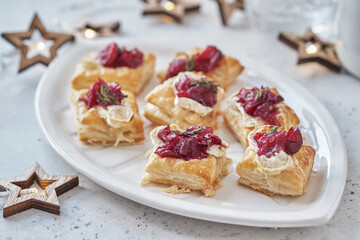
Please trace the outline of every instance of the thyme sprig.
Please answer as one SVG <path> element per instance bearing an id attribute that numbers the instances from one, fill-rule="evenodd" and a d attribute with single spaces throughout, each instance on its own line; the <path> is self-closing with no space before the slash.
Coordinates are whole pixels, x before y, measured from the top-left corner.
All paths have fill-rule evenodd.
<path id="1" fill-rule="evenodd" d="M 211 92 L 217 93 L 217 87 L 219 86 L 212 81 L 209 81 L 203 78 L 204 79 L 198 80 L 200 81 L 195 81 L 190 84 L 190 86 L 194 86 L 199 85 L 209 87 Z"/>
<path id="2" fill-rule="evenodd" d="M 187 135 L 191 136 L 195 135 L 204 131 L 204 130 L 203 128 L 200 128 L 196 129 L 190 132 L 187 131 L 181 132 L 178 130 L 173 130 L 174 133 Z"/>
<path id="3" fill-rule="evenodd" d="M 186 66 L 185 67 L 186 71 L 193 71 L 193 70 L 195 66 L 195 58 L 191 57 L 193 58 L 189 59 L 186 63 Z"/>
<path id="4" fill-rule="evenodd" d="M 276 132 L 279 127 L 280 126 L 273 126 L 269 131 L 267 134 L 272 134 L 270 133 Z"/>
<path id="5" fill-rule="evenodd" d="M 257 100 L 258 99 L 262 96 L 264 92 L 269 91 L 269 90 L 268 86 L 267 88 L 261 88 L 256 91 L 255 100 L 256 102 Z"/>

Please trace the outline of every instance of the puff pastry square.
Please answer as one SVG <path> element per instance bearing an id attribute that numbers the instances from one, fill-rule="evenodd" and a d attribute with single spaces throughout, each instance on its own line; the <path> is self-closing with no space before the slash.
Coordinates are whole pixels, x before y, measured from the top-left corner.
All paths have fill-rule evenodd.
<path id="1" fill-rule="evenodd" d="M 225 97 L 224 90 L 219 87 L 217 89 L 217 103 L 213 107 L 211 112 L 204 116 L 197 112 L 187 109 L 175 104 L 176 92 L 175 94 L 174 82 L 178 80 L 183 74 L 190 76 L 191 78 L 198 79 L 205 77 L 204 75 L 191 72 L 186 72 L 184 73 L 179 73 L 177 77 L 170 78 L 163 83 L 157 86 L 147 95 L 145 99 L 148 103 L 145 107 L 145 117 L 155 124 L 158 125 L 167 125 L 171 123 L 174 123 L 185 129 L 186 128 L 193 125 L 208 126 L 217 129 L 218 127 L 218 123 L 217 119 L 221 114 L 220 108 L 221 102 Z"/>
<path id="2" fill-rule="evenodd" d="M 299 151 L 294 154 L 288 155 L 288 162 L 285 168 L 279 170 L 275 169 L 271 169 L 275 171 L 266 170 L 263 164 L 260 160 L 255 149 L 250 146 L 247 148 L 245 154 L 239 163 L 237 164 L 236 171 L 239 176 L 238 183 L 248 186 L 267 195 L 272 195 L 276 194 L 284 196 L 288 195 L 291 196 L 298 196 L 303 194 L 306 190 L 306 185 L 311 173 L 314 162 L 316 151 L 311 146 L 303 145 L 302 146 Z"/>
<path id="3" fill-rule="evenodd" d="M 229 85 L 234 82 L 239 75 L 240 75 L 244 68 L 237 59 L 229 56 L 224 56 L 220 63 L 216 68 L 211 71 L 207 73 L 203 73 L 208 78 L 216 82 L 219 86 L 225 90 L 227 90 Z M 178 59 L 189 59 L 196 55 L 196 54 L 200 53 L 205 49 L 199 48 L 194 48 L 184 53 L 185 52 L 178 53 L 174 56 L 173 60 Z M 166 79 L 166 74 L 167 70 L 162 70 L 164 71 L 159 71 L 157 75 L 161 82 L 164 82 Z"/>
<path id="4" fill-rule="evenodd" d="M 98 80 L 99 77 L 103 79 L 106 83 L 114 82 L 122 86 L 124 90 L 133 92 L 135 95 L 140 92 L 147 82 L 153 77 L 155 64 L 155 56 L 151 53 L 144 53 L 144 59 L 143 64 L 135 68 L 122 67 L 112 68 L 102 66 L 96 59 L 98 52 L 93 52 L 83 57 L 80 63 L 76 67 L 75 72 L 72 78 L 72 87 L 76 90 L 87 89 Z"/>
<path id="5" fill-rule="evenodd" d="M 175 158 L 165 157 L 163 158 L 156 154 L 155 151 L 157 147 L 155 146 L 151 151 L 148 157 L 148 162 L 145 168 L 145 172 L 141 181 L 142 185 L 151 182 L 165 184 L 172 186 L 161 190 L 171 194 L 173 194 L 188 192 L 195 190 L 201 190 L 205 196 L 210 197 L 216 193 L 217 188 L 221 187 L 221 177 L 228 175 L 227 165 L 231 163 L 231 159 L 226 157 L 225 153 L 219 157 L 212 155 L 202 159 L 196 159 L 186 160 Z M 161 126 L 154 129 L 151 133 L 152 135 L 157 134 L 158 130 L 166 126 Z M 172 130 L 182 130 L 177 126 L 173 124 L 170 126 Z"/>
<path id="6" fill-rule="evenodd" d="M 264 126 L 269 124 L 265 122 L 260 119 L 257 119 L 245 113 L 245 111 L 240 111 L 241 106 L 235 106 L 232 99 L 236 95 L 236 91 L 228 100 L 228 106 L 224 112 L 224 120 L 227 125 L 231 130 L 234 135 L 245 148 L 249 146 L 248 140 L 248 136 L 250 132 L 259 127 Z M 279 130 L 283 130 L 288 131 L 292 127 L 297 127 L 300 123 L 300 121 L 294 110 L 282 101 L 274 105 L 277 110 L 276 118 L 277 118 L 280 124 Z M 275 88 L 271 88 L 270 91 L 276 94 L 279 94 Z"/>
<path id="7" fill-rule="evenodd" d="M 128 97 L 122 100 L 122 105 L 131 108 L 133 115 L 129 121 L 120 121 L 112 119 L 110 120 L 106 117 L 109 112 L 109 106 L 106 108 L 99 106 L 93 107 L 89 109 L 86 107 L 85 102 L 78 100 L 86 95 L 87 90 L 83 89 L 84 90 L 74 91 L 70 94 L 70 105 L 73 115 L 79 139 L 86 144 L 98 144 L 106 146 L 128 145 L 142 142 L 144 138 L 143 122 L 140 116 L 135 96 L 133 93 L 126 91 L 121 91 Z"/>

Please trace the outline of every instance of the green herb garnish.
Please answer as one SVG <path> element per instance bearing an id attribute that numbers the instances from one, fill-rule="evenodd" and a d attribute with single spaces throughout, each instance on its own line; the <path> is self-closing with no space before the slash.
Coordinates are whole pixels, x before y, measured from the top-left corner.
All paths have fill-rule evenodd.
<path id="1" fill-rule="evenodd" d="M 216 85 L 213 81 L 209 81 L 203 78 L 199 81 L 195 81 L 190 84 L 190 86 L 194 86 L 198 85 L 205 86 L 210 88 L 211 92 L 217 93 L 217 89 L 218 85 Z"/>
<path id="2" fill-rule="evenodd" d="M 196 129 L 190 132 L 187 131 L 181 132 L 177 130 L 172 130 L 174 133 L 187 135 L 191 136 L 195 135 L 204 131 L 204 129 L 202 128 L 198 128 L 200 129 Z"/>
<path id="3" fill-rule="evenodd" d="M 186 71 L 193 71 L 193 70 L 195 66 L 195 58 L 193 58 L 189 59 L 186 63 L 186 66 L 185 67 Z"/>
<path id="4" fill-rule="evenodd" d="M 272 134 L 270 133 L 276 132 L 279 126 L 273 126 L 269 131 L 267 134 Z"/>
<path id="5" fill-rule="evenodd" d="M 261 88 L 257 90 L 256 93 L 255 97 L 255 101 L 257 101 L 257 99 L 258 99 L 262 96 L 264 92 L 269 91 L 269 88 Z"/>
<path id="6" fill-rule="evenodd" d="M 119 104 L 115 97 L 114 97 L 109 94 L 109 90 L 108 86 L 104 85 L 101 85 L 101 89 L 100 92 L 97 92 L 97 95 L 102 102 L 112 104 Z M 127 97 L 126 95 L 125 97 Z"/>

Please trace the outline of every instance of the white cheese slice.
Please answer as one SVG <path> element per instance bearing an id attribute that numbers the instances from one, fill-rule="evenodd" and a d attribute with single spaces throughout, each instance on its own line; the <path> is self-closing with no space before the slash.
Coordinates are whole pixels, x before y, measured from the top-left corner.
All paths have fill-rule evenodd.
<path id="1" fill-rule="evenodd" d="M 236 95 L 239 93 L 237 92 L 236 92 L 230 96 L 228 100 L 229 106 L 233 109 L 234 109 L 240 112 L 242 116 L 241 120 L 244 126 L 245 125 L 247 127 L 259 126 L 261 125 L 260 121 L 253 117 L 247 114 L 244 109 L 238 101 L 239 99 Z"/>
<path id="2" fill-rule="evenodd" d="M 178 106 L 183 108 L 197 113 L 202 116 L 205 116 L 211 112 L 212 112 L 213 109 L 211 107 L 205 106 L 194 100 L 190 98 L 182 97 L 178 98 L 180 97 L 176 96 L 174 102 L 175 106 Z"/>
<path id="3" fill-rule="evenodd" d="M 272 157 L 268 158 L 264 155 L 261 156 L 257 155 L 255 160 L 258 162 L 258 170 L 263 173 L 267 175 L 276 175 L 283 171 L 293 167 L 294 161 L 292 157 L 281 150 L 280 152 L 276 153 Z M 258 148 L 257 144 L 254 139 L 254 135 L 258 132 L 262 132 L 262 129 L 267 126 L 265 126 L 260 128 L 256 129 L 249 133 L 248 138 L 249 144 L 249 148 L 257 152 Z"/>
<path id="4" fill-rule="evenodd" d="M 223 142 L 222 142 L 224 146 L 218 145 L 212 145 L 212 146 L 208 148 L 207 153 L 210 155 L 212 155 L 216 157 L 220 157 L 224 155 L 226 153 L 226 149 L 230 146 L 227 143 Z"/>
<path id="5" fill-rule="evenodd" d="M 202 116 L 205 116 L 210 113 L 213 109 L 213 108 L 206 106 L 205 106 L 198 102 L 190 98 L 182 97 L 179 98 L 177 95 L 177 90 L 175 86 L 175 85 L 180 79 L 183 75 L 185 75 L 192 79 L 192 80 L 199 81 L 204 78 L 206 78 L 206 76 L 202 74 L 191 72 L 184 72 L 186 73 L 178 74 L 175 78 L 173 84 L 174 91 L 176 96 L 174 102 L 175 106 L 179 106 L 180 107 L 197 113 Z M 218 87 L 218 90 L 222 91 L 222 89 Z"/>
<path id="6" fill-rule="evenodd" d="M 129 122 L 132 118 L 134 114 L 130 106 L 124 105 L 111 105 L 106 108 L 100 106 L 96 106 L 96 110 L 100 116 L 101 118 L 105 119 L 108 125 L 112 127 L 117 128 L 121 127 L 123 122 Z"/>

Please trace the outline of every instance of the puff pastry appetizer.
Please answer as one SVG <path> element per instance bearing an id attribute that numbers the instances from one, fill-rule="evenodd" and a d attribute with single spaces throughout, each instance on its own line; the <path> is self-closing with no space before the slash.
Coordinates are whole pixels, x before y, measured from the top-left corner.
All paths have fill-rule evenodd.
<path id="1" fill-rule="evenodd" d="M 226 150 L 229 146 L 217 136 L 213 134 L 213 129 L 209 127 L 191 126 L 184 131 L 174 124 L 166 126 L 160 126 L 152 130 L 150 134 L 152 142 L 154 146 L 148 157 L 148 162 L 145 169 L 145 173 L 141 181 L 142 185 L 149 182 L 168 184 L 172 186 L 161 190 L 173 194 L 187 192 L 194 190 L 199 190 L 209 197 L 214 195 L 217 188 L 221 186 L 221 182 L 220 177 L 228 174 L 227 165 L 232 161 L 226 155 Z"/>
<path id="2" fill-rule="evenodd" d="M 78 134 L 79 139 L 86 144 L 99 144 L 105 146 L 110 146 L 125 145 L 138 143 L 144 140 L 143 122 L 139 115 L 138 108 L 134 94 L 126 91 L 122 91 L 120 86 L 115 83 L 107 83 L 100 78 L 89 90 L 74 91 L 70 95 L 70 104 L 73 114 Z"/>
<path id="3" fill-rule="evenodd" d="M 200 72 L 206 75 L 210 79 L 214 81 L 221 87 L 226 90 L 228 87 L 237 77 L 243 70 L 244 68 L 239 61 L 233 58 L 228 56 L 224 56 L 219 49 L 214 46 L 209 46 L 204 49 L 199 48 L 195 48 L 185 53 L 177 53 L 174 58 L 174 59 L 169 65 L 167 70 L 162 71 L 158 73 L 158 76 L 162 82 L 169 78 L 176 76 L 178 73 L 188 71 Z"/>
<path id="4" fill-rule="evenodd" d="M 300 120 L 292 109 L 284 103 L 283 99 L 275 88 L 266 88 L 262 87 L 260 88 L 254 87 L 252 88 L 243 88 L 238 92 L 231 95 L 228 100 L 228 107 L 224 113 L 224 117 L 225 121 L 235 136 L 244 147 L 248 147 L 248 134 L 256 128 L 265 125 L 275 125 L 279 126 L 279 130 L 284 130 L 288 131 L 291 127 L 295 127 L 300 124 Z"/>
<path id="5" fill-rule="evenodd" d="M 93 52 L 83 57 L 80 63 L 76 67 L 76 69 L 72 79 L 72 87 L 76 90 L 87 89 L 101 77 L 106 83 L 114 82 L 120 85 L 124 90 L 133 92 L 136 95 L 153 76 L 155 63 L 155 56 L 150 53 L 143 53 L 136 49 L 127 50 L 124 48 L 119 48 L 116 43 L 111 43 L 99 53 Z"/>
<path id="6" fill-rule="evenodd" d="M 301 132 L 298 128 L 291 128 L 288 132 L 284 131 L 276 131 L 276 127 L 264 126 L 249 133 L 249 146 L 246 150 L 245 154 L 241 161 L 237 164 L 236 171 L 240 176 L 238 183 L 246 185 L 269 196 L 274 194 L 295 196 L 302 195 L 306 189 L 306 185 L 312 169 L 316 151 L 311 147 L 303 144 Z"/>
<path id="7" fill-rule="evenodd" d="M 183 73 L 180 73 L 176 76 L 155 87 L 144 99 L 148 102 L 145 108 L 145 117 L 157 125 L 166 125 L 172 123 L 178 124 L 181 128 L 186 128 L 193 125 L 209 126 L 215 129 L 218 128 L 217 119 L 220 114 L 220 109 L 221 101 L 225 98 L 224 90 L 216 85 L 205 77 L 205 75 L 191 72 L 187 72 Z"/>

